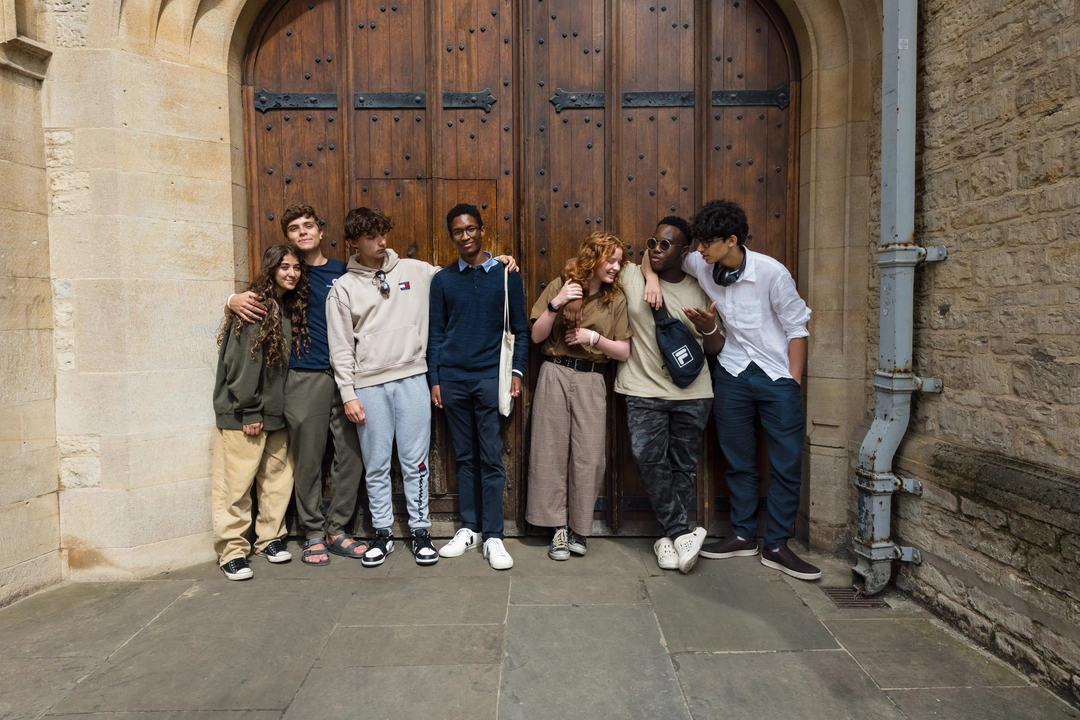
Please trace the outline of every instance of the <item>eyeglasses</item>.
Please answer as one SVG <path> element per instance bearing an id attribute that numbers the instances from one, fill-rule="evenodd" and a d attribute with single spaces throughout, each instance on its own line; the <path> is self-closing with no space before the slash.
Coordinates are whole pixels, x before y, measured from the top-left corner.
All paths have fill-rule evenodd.
<path id="1" fill-rule="evenodd" d="M 386 280 L 386 275 L 384 271 L 380 270 L 375 272 L 375 276 L 372 282 L 373 285 L 377 285 L 380 293 L 384 299 L 388 299 L 390 294 L 390 287 Z"/>
<path id="2" fill-rule="evenodd" d="M 703 249 L 707 249 L 711 244 L 724 241 L 724 238 L 715 237 L 708 239 L 701 239 L 697 240 L 699 248 Z"/>
<path id="3" fill-rule="evenodd" d="M 451 231 L 451 234 L 454 239 L 459 240 L 466 236 L 473 237 L 479 232 L 480 228 L 474 225 L 471 225 L 465 228 L 458 228 Z"/>
<path id="4" fill-rule="evenodd" d="M 647 240 L 646 245 L 649 250 L 654 250 L 658 248 L 660 252 L 666 252 L 674 245 L 680 247 L 686 246 L 686 243 L 673 243 L 666 239 L 659 239 L 652 237 Z"/>

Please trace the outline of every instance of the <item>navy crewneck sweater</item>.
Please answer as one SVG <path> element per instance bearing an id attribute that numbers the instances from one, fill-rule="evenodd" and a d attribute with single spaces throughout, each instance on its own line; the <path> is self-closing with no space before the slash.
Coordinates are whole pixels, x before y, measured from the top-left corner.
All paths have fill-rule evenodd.
<path id="1" fill-rule="evenodd" d="M 460 268 L 456 260 L 433 277 L 430 293 L 429 333 L 427 355 L 429 381 L 432 386 L 440 384 L 441 380 L 462 380 L 498 378 L 504 302 L 503 282 L 505 267 L 501 263 L 489 270 L 478 267 Z M 513 366 L 515 374 L 524 375 L 529 339 L 529 326 L 525 308 L 523 287 L 520 273 L 511 273 L 507 279 L 510 302 L 510 327 L 515 336 Z"/>

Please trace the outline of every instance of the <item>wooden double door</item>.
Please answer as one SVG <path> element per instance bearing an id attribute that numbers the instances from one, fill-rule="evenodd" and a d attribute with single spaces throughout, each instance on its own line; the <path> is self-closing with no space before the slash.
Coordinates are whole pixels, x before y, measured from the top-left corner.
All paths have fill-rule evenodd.
<path id="1" fill-rule="evenodd" d="M 658 220 L 668 214 L 689 218 L 706 200 L 722 197 L 741 202 L 751 222 L 750 247 L 778 258 L 795 272 L 799 72 L 792 34 L 772 0 L 276 0 L 265 9 L 249 40 L 243 78 L 252 267 L 265 247 L 283 241 L 277 217 L 289 203 L 313 204 L 321 214 L 326 255 L 346 258 L 340 223 L 352 206 L 379 207 L 394 220 L 388 243 L 400 254 L 444 266 L 457 256 L 446 230 L 445 212 L 459 201 L 481 207 L 490 251 L 513 254 L 521 264 L 529 306 L 560 272 L 588 231 L 607 228 L 625 241 L 628 258 L 637 262 Z M 609 421 L 609 473 L 595 515 L 608 533 L 653 533 L 656 525 L 629 449 L 622 400 L 613 396 Z M 509 535 L 524 532 L 528 392 L 508 425 L 504 449 L 508 480 L 504 507 Z M 437 413 L 431 453 L 431 511 L 436 527 L 454 520 L 457 498 L 449 436 Z M 698 484 L 697 522 L 722 530 L 726 517 L 722 462 L 708 441 Z M 534 387 L 540 358 L 533 348 L 528 387 Z"/>

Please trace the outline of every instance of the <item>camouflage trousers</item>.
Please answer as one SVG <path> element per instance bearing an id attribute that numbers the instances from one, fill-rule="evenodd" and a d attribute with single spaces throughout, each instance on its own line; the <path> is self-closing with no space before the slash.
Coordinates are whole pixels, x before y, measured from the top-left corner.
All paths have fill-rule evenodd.
<path id="1" fill-rule="evenodd" d="M 637 464 L 656 516 L 668 537 L 675 538 L 690 531 L 688 524 L 688 512 L 695 495 L 697 463 L 701 452 L 703 431 L 711 413 L 713 399 L 669 400 L 626 396 L 627 414 L 632 456 Z"/>

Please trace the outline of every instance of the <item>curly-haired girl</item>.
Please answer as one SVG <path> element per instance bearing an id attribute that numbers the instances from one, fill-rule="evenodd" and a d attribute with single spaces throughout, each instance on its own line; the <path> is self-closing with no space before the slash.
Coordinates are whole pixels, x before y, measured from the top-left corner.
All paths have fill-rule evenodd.
<path id="1" fill-rule="evenodd" d="M 224 573 L 231 580 L 246 580 L 254 575 L 246 559 L 252 548 L 245 535 L 252 524 L 250 491 L 254 483 L 258 494 L 255 552 L 275 563 L 290 561 L 291 555 L 280 541 L 285 536 L 284 517 L 292 491 L 292 462 L 288 456 L 283 397 L 291 347 L 303 348 L 307 342 L 306 309 L 309 288 L 306 271 L 296 249 L 278 244 L 263 252 L 260 274 L 248 289 L 262 297 L 267 310 L 265 318 L 255 323 L 243 323 L 230 309 L 219 334 L 219 358 L 213 399 L 217 420 L 212 485 L 212 511 L 216 550 Z"/>
<path id="2" fill-rule="evenodd" d="M 593 510 L 605 470 L 607 395 L 604 372 L 611 360 L 624 361 L 629 357 L 631 332 L 628 322 L 626 301 L 617 277 L 624 257 L 621 240 L 608 232 L 596 231 L 586 236 L 577 255 L 565 268 L 566 283 L 560 277 L 550 282 L 531 310 L 533 343 L 541 344 L 544 358 L 533 400 L 527 520 L 535 525 L 555 528 L 547 555 L 554 560 L 567 560 L 572 552 L 583 556 L 587 549 L 586 539 L 592 528 Z M 568 326 L 561 310 L 569 302 L 584 297 L 582 316 L 576 329 Z"/>

